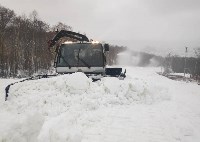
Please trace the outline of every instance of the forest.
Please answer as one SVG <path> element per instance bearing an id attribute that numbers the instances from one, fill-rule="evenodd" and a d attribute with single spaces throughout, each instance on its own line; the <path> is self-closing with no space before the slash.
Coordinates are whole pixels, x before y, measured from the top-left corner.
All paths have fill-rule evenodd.
<path id="1" fill-rule="evenodd" d="M 185 73 L 183 72 L 190 74 L 194 76 L 196 75 L 200 75 L 200 48 L 197 48 L 196 53 L 196 57 L 181 57 L 176 55 L 172 56 L 169 56 L 165 57 L 165 59 L 163 63 L 164 67 L 168 67 L 172 69 L 173 72 L 180 73 Z"/>

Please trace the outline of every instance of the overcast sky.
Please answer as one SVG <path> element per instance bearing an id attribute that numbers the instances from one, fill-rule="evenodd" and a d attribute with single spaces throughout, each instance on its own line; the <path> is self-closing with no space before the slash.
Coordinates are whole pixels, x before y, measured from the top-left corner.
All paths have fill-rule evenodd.
<path id="1" fill-rule="evenodd" d="M 72 26 L 74 31 L 85 33 L 90 38 L 118 45 L 123 45 L 135 50 L 145 50 L 149 52 L 162 52 L 163 55 L 172 52 L 178 52 L 183 55 L 185 46 L 189 46 L 189 51 L 193 53 L 193 48 L 200 47 L 200 0 L 0 0 L 1 5 L 14 10 L 19 15 L 24 14 L 29 15 L 30 11 L 36 10 L 38 13 L 40 18 L 50 24 L 53 25 L 60 21 L 68 25 Z"/>

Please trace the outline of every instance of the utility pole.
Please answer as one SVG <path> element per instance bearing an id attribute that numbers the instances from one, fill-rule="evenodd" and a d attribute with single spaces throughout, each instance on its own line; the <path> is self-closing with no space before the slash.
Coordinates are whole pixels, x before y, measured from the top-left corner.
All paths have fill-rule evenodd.
<path id="1" fill-rule="evenodd" d="M 193 74 L 196 75 L 197 74 L 196 71 L 198 63 L 198 55 L 196 50 L 194 48 L 194 51 L 196 55 L 196 59 L 195 66 Z"/>
<path id="2" fill-rule="evenodd" d="M 186 68 L 186 60 L 188 49 L 188 47 L 185 47 L 185 57 L 184 70 L 184 76 L 185 78 Z"/>

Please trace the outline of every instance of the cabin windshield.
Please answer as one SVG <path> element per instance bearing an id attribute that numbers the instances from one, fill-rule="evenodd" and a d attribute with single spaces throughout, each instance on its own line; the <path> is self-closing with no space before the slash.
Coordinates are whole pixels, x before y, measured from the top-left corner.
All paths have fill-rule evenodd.
<path id="1" fill-rule="evenodd" d="M 104 65 L 104 61 L 103 48 L 101 44 L 83 43 L 75 43 L 70 44 L 63 44 L 61 45 L 59 54 L 57 60 L 57 66 L 60 67 L 69 67 L 67 66 L 76 67 L 101 67 Z"/>

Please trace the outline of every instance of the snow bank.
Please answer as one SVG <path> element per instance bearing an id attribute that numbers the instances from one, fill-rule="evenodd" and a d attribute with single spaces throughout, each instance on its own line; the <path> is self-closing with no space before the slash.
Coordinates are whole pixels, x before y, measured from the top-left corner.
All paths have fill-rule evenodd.
<path id="1" fill-rule="evenodd" d="M 4 112 L 0 113 L 1 122 L 0 123 L 0 141 L 18 141 L 22 142 L 27 140 L 32 142 L 37 141 L 41 142 L 46 141 L 46 142 L 57 141 L 62 142 L 67 141 L 74 142 L 78 142 L 82 140 L 83 132 L 84 128 L 93 123 L 101 119 L 98 112 L 106 109 L 104 108 L 111 108 L 115 106 L 125 105 L 146 104 L 156 103 L 157 102 L 170 99 L 168 89 L 158 84 L 153 84 L 150 82 L 146 82 L 141 78 L 133 78 L 129 76 L 124 80 L 120 80 L 116 78 L 108 77 L 102 78 L 101 81 L 93 82 L 82 73 L 76 73 L 69 75 L 63 75 L 51 78 L 47 78 L 38 80 L 27 81 L 11 86 L 8 101 L 1 104 L 0 105 Z"/>
<path id="2" fill-rule="evenodd" d="M 9 95 L 8 100 L 5 104 L 10 109 L 17 109 L 18 113 L 33 111 L 37 111 L 45 115 L 57 115 L 68 110 L 72 108 L 83 108 L 91 110 L 96 109 L 101 106 L 124 105 L 128 105 L 138 103 L 151 103 L 156 101 L 154 100 L 161 100 L 166 99 L 168 93 L 166 88 L 157 85 L 149 84 L 140 79 L 130 79 L 120 80 L 116 78 L 110 77 L 104 77 L 101 81 L 93 82 L 82 73 L 75 73 L 70 75 L 64 75 L 52 78 L 43 79 L 30 81 L 26 81 L 15 85 L 11 87 Z"/>
<path id="3" fill-rule="evenodd" d="M 0 141 L 3 142 L 36 142 L 37 140 L 37 136 L 38 136 L 44 122 L 44 117 L 40 114 L 32 112 L 33 113 L 28 113 L 23 115 L 19 115 L 13 114 L 6 112 L 1 112 L 0 115 Z"/>

